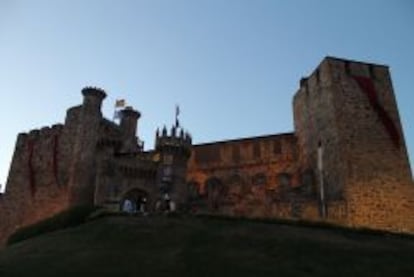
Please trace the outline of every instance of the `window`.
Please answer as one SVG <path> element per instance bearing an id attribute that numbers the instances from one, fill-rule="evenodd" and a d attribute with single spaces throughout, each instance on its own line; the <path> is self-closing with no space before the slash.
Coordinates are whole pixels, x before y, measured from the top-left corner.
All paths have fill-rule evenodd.
<path id="1" fill-rule="evenodd" d="M 289 188 L 291 184 L 291 175 L 287 173 L 282 173 L 278 175 L 279 186 L 283 189 Z"/>

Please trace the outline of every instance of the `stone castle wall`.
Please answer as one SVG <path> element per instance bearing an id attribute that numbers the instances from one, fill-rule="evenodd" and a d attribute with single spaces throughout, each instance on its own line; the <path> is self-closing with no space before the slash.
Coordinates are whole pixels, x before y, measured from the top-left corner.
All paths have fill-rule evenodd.
<path id="1" fill-rule="evenodd" d="M 189 186 L 199 188 L 199 196 L 198 201 L 194 201 L 195 209 L 200 209 L 205 212 L 210 212 L 235 216 L 316 220 L 321 220 L 321 213 L 318 195 L 318 190 L 313 172 L 305 170 L 300 166 L 297 138 L 294 133 L 288 134 L 274 135 L 198 145 L 193 146 L 193 153 L 189 162 L 188 177 Z M 338 200 L 329 202 L 330 220 L 338 222 L 345 222 L 346 212 L 345 200 Z"/>
<path id="2" fill-rule="evenodd" d="M 137 197 L 142 194 L 147 198 L 148 206 L 155 207 L 155 202 L 161 198 L 159 185 L 163 171 L 160 161 L 155 161 L 154 156 L 170 156 L 173 163 L 168 165 L 171 169 L 172 175 L 170 196 L 177 204 L 181 204 L 185 196 L 185 173 L 191 141 L 189 134 L 180 129 L 180 134 L 168 136 L 159 136 L 158 151 L 144 152 L 136 134 L 140 113 L 129 107 L 121 110 L 122 116 L 119 125 L 102 117 L 101 106 L 106 94 L 102 89 L 87 87 L 82 90 L 83 104 L 68 108 L 64 125 L 60 124 L 19 135 L 11 165 L 5 194 L 0 196 L 0 244 L 4 243 L 8 236 L 17 229 L 24 226 L 52 216 L 61 211 L 77 205 L 101 205 L 118 212 L 124 197 Z"/>
<path id="3" fill-rule="evenodd" d="M 199 188 L 202 196 L 207 202 L 207 209 L 229 214 L 266 216 L 272 214 L 271 207 L 274 203 L 278 203 L 290 214 L 290 202 L 279 203 L 293 193 L 294 189 L 300 187 L 297 173 L 297 160 L 296 137 L 292 134 L 286 134 L 211 143 L 194 146 L 192 155 L 189 162 L 187 178 L 190 185 Z M 306 191 L 312 191 L 311 186 Z"/>
<path id="4" fill-rule="evenodd" d="M 333 58 L 326 58 L 310 77 L 301 81 L 301 87 L 294 99 L 295 128 L 298 138 L 302 164 L 310 165 L 314 172 L 318 172 L 317 157 L 318 142 L 323 146 L 323 182 L 327 191 L 326 202 L 328 213 L 326 219 L 352 226 L 360 226 L 399 231 L 403 230 L 413 232 L 414 228 L 412 219 L 414 188 L 403 134 L 388 67 Z M 330 209 L 332 201 L 341 202 L 346 215 L 339 220 L 335 212 Z M 316 185 L 321 183 L 320 175 L 316 173 Z"/>
<path id="5" fill-rule="evenodd" d="M 347 201 L 348 212 L 347 221 L 350 225 L 398 231 L 414 231 L 413 211 L 414 207 L 414 187 L 403 133 L 388 67 L 385 66 L 331 59 L 329 63 L 330 73 L 333 85 L 331 90 L 336 93 L 336 127 L 340 132 L 344 177 L 346 188 L 344 197 Z M 367 88 L 371 83 L 371 90 Z"/>
<path id="6" fill-rule="evenodd" d="M 346 165 L 341 158 L 342 154 L 340 130 L 332 126 L 336 121 L 336 109 L 335 94 L 332 90 L 331 85 L 331 79 L 329 75 L 329 63 L 324 62 L 307 78 L 303 78 L 300 83 L 300 87 L 293 100 L 295 131 L 298 138 L 298 144 L 300 156 L 299 159 L 302 168 L 310 170 L 314 173 L 319 192 L 320 177 L 318 173 L 318 147 L 321 146 L 324 153 L 330 153 L 323 156 L 323 164 L 325 169 L 324 184 L 325 198 L 332 200 L 337 200 L 343 198 L 343 190 L 345 182 L 344 175 Z"/>
<path id="7" fill-rule="evenodd" d="M 0 242 L 4 242 L 8 235 L 20 227 L 50 216 L 67 208 L 68 204 L 67 197 L 67 181 L 68 177 L 66 168 L 67 164 L 63 135 L 63 125 L 56 125 L 51 128 L 46 127 L 39 130 L 34 130 L 27 134 L 20 134 L 17 140 L 15 149 L 7 182 L 8 184 L 6 192 L 0 199 Z"/>
<path id="8" fill-rule="evenodd" d="M 414 232 L 414 187 L 397 106 L 388 67 L 327 57 L 314 71 L 310 76 L 300 81 L 300 87 L 293 100 L 295 134 L 244 139 L 195 146 L 189 166 L 188 178 L 190 185 L 199 187 L 201 195 L 210 211 L 235 215 L 242 215 L 252 217 L 267 217 L 300 218 L 308 220 L 326 221 L 349 226 L 366 227 L 397 231 Z M 279 141 L 286 146 L 286 138 L 291 142 L 292 148 L 286 147 L 277 155 L 272 149 L 272 143 Z M 255 186 L 255 176 L 260 176 L 265 182 L 260 186 Z M 292 159 L 283 159 L 285 153 L 295 153 Z M 289 182 L 282 176 L 289 176 Z"/>
<path id="9" fill-rule="evenodd" d="M 144 192 L 155 201 L 161 196 L 160 192 L 168 186 L 173 200 L 182 205 L 188 200 L 188 207 L 215 213 L 239 216 L 320 220 L 351 226 L 366 227 L 397 231 L 414 232 L 414 186 L 389 70 L 386 66 L 350 61 L 327 57 L 308 78 L 303 78 L 293 100 L 295 132 L 291 133 L 209 143 L 191 146 L 191 136 L 173 127 L 170 135 L 163 129 L 161 136 L 157 131 L 156 150 L 143 152 L 136 135 L 139 112 L 127 107 L 119 125 L 104 119 L 101 113 L 101 104 L 106 95 L 103 90 L 92 88 L 83 89 L 84 103 L 68 110 L 64 124 L 32 131 L 18 136 L 7 183 L 6 194 L 0 196 L 0 242 L 4 242 L 9 234 L 20 227 L 50 216 L 71 206 L 91 203 L 109 205 L 115 210 L 128 191 L 135 190 L 138 196 Z M 187 164 L 190 148 L 192 153 Z"/>
<path id="10" fill-rule="evenodd" d="M 94 182 L 93 182 L 95 159 L 94 160 L 95 147 L 102 117 L 100 110 L 100 105 L 104 95 L 96 95 L 97 91 L 87 87 L 83 105 L 68 108 L 64 125 L 60 124 L 31 131 L 27 134 L 22 134 L 18 136 L 7 182 L 6 193 L 1 196 L 0 205 L 0 243 L 4 243 L 8 235 L 20 227 L 30 224 L 49 217 L 71 206 L 88 203 L 93 203 L 94 189 Z"/>

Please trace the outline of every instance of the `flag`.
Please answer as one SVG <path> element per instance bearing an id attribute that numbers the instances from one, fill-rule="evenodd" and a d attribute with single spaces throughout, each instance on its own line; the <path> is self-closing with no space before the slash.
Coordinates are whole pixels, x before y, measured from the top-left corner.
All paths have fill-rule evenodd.
<path id="1" fill-rule="evenodd" d="M 117 99 L 115 103 L 115 107 L 117 108 L 124 107 L 126 103 L 125 100 L 126 99 Z"/>

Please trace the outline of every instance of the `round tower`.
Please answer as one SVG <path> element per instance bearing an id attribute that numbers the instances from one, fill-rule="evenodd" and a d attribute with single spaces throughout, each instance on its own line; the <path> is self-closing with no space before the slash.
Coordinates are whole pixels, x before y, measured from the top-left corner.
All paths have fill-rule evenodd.
<path id="1" fill-rule="evenodd" d="M 142 114 L 138 111 L 133 109 L 133 108 L 129 106 L 121 111 L 121 115 L 120 126 L 123 132 L 123 139 L 124 143 L 122 151 L 127 152 L 134 152 L 143 150 L 143 146 L 141 142 L 138 141 L 138 137 L 137 132 L 138 121 Z"/>
<path id="2" fill-rule="evenodd" d="M 68 111 L 68 117 L 72 119 L 67 121 L 65 128 L 67 132 L 66 138 L 72 147 L 71 151 L 72 155 L 70 162 L 69 185 L 69 200 L 71 205 L 93 204 L 95 188 L 96 150 L 96 146 L 99 136 L 99 130 L 102 117 L 101 106 L 106 94 L 103 89 L 94 87 L 86 87 L 81 90 L 83 97 L 83 105 Z"/>
<path id="3" fill-rule="evenodd" d="M 94 87 L 86 87 L 82 89 L 82 94 L 84 97 L 83 101 L 83 105 L 84 109 L 92 111 L 101 113 L 101 109 L 102 103 L 106 96 L 106 94 L 104 90 L 100 88 Z"/>
<path id="4" fill-rule="evenodd" d="M 129 106 L 127 107 L 121 111 L 121 120 L 120 125 L 122 129 L 127 137 L 133 137 L 137 136 L 136 131 L 137 133 L 137 127 L 138 121 L 142 114 L 138 111 L 133 109 L 133 108 Z"/>
<path id="5" fill-rule="evenodd" d="M 191 135 L 182 128 L 181 127 L 173 126 L 168 132 L 165 126 L 160 134 L 158 129 L 156 133 L 155 150 L 158 156 L 159 154 L 159 163 L 157 181 L 160 193 L 160 201 L 168 200 L 171 204 L 171 209 L 181 209 L 185 207 L 187 197 L 186 180 L 187 163 L 191 154 L 192 140 Z"/>

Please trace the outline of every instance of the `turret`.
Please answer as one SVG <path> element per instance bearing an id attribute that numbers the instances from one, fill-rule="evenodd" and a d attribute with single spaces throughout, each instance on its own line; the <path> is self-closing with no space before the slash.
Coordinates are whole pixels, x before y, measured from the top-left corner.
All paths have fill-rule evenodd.
<path id="1" fill-rule="evenodd" d="M 143 142 L 138 140 L 136 135 L 137 131 L 137 126 L 138 120 L 141 116 L 140 112 L 136 111 L 136 110 L 129 106 L 121 111 L 121 119 L 120 126 L 123 133 L 123 146 L 121 152 L 129 153 L 143 151 Z"/>
<path id="2" fill-rule="evenodd" d="M 192 139 L 188 132 L 185 132 L 180 126 L 172 126 L 169 133 L 165 127 L 164 127 L 161 134 L 157 131 L 155 146 L 155 150 L 159 154 L 160 158 L 158 173 L 158 183 L 160 191 L 160 198 L 165 199 L 167 196 L 172 202 L 176 204 L 178 209 L 184 207 L 187 196 L 187 192 L 185 182 L 187 167 L 187 163 L 191 153 Z"/>
<path id="3" fill-rule="evenodd" d="M 124 132 L 125 136 L 134 138 L 137 134 L 136 135 L 137 129 L 137 124 L 139 119 L 141 115 L 139 111 L 134 110 L 132 107 L 128 106 L 123 110 L 121 112 L 121 120 L 120 124 L 121 128 Z"/>
<path id="4" fill-rule="evenodd" d="M 155 148 L 156 150 L 164 153 L 175 154 L 179 153 L 185 156 L 189 156 L 191 152 L 192 139 L 191 135 L 182 128 L 174 126 L 171 128 L 169 133 L 164 125 L 161 135 L 158 128 L 156 134 Z"/>
<path id="5" fill-rule="evenodd" d="M 103 100 L 105 99 L 106 95 L 105 91 L 103 89 L 94 87 L 86 87 L 82 89 L 82 93 L 84 97 L 83 101 L 83 105 L 82 105 L 84 109 L 100 113 Z"/>

